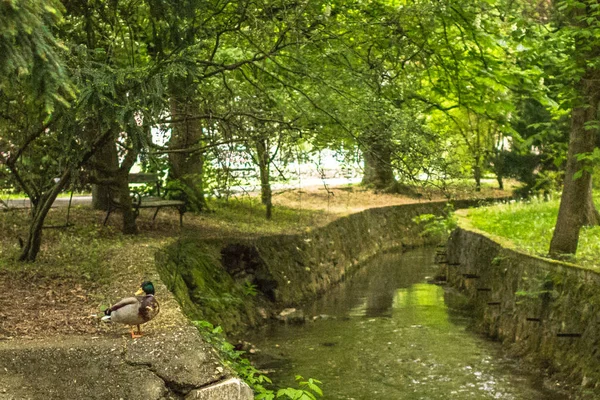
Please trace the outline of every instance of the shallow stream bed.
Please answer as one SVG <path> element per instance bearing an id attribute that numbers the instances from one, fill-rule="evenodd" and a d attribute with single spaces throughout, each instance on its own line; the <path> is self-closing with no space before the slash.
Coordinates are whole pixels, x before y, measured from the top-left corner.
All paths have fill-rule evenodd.
<path id="1" fill-rule="evenodd" d="M 269 371 L 269 376 L 278 387 L 294 386 L 294 375 L 321 379 L 325 399 L 332 400 L 494 399 L 551 400 L 565 399 L 565 395 L 544 388 L 542 377 L 524 372 L 517 367 L 516 361 L 504 358 L 499 343 L 492 342 L 468 329 L 470 318 L 454 304 L 460 303 L 460 295 L 442 287 L 426 283 L 427 277 L 434 275 L 438 267 L 434 263 L 435 248 L 415 249 L 404 253 L 385 253 L 373 258 L 347 280 L 314 303 L 304 308 L 308 321 L 303 325 L 272 324 L 246 338 L 258 349 L 253 359 L 259 368 Z"/>

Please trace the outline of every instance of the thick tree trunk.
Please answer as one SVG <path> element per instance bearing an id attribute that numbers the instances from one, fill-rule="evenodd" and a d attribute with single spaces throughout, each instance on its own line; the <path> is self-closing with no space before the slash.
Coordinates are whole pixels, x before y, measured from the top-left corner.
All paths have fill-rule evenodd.
<path id="1" fill-rule="evenodd" d="M 132 209 L 132 201 L 129 189 L 129 173 L 136 161 L 140 150 L 136 146 L 131 145 L 122 162 L 116 175 L 116 191 L 117 189 L 119 203 L 122 207 L 122 218 L 123 226 L 122 230 L 124 234 L 137 234 L 138 232 L 136 221 L 138 214 Z"/>
<path id="2" fill-rule="evenodd" d="M 107 211 L 109 202 L 108 199 L 109 193 L 109 189 L 104 185 L 93 184 L 91 194 L 92 192 L 92 205 L 93 209 Z"/>
<path id="3" fill-rule="evenodd" d="M 117 176 L 115 188 L 118 195 L 118 199 L 119 203 L 122 207 L 122 232 L 125 234 L 137 234 L 138 232 L 136 221 L 137 216 L 132 207 L 132 200 L 130 196 L 128 177 L 129 170 L 125 173 L 119 173 Z"/>
<path id="4" fill-rule="evenodd" d="M 584 212 L 584 226 L 593 226 L 600 225 L 600 214 L 596 208 L 593 200 L 593 196 L 592 179 L 590 179 L 589 189 L 588 189 L 586 198 L 583 202 Z"/>
<path id="5" fill-rule="evenodd" d="M 170 149 L 186 149 L 200 146 L 203 139 L 202 125 L 199 119 L 195 119 L 201 109 L 198 101 L 192 97 L 182 96 L 177 90 L 178 86 L 174 85 L 172 89 L 172 95 L 170 100 L 171 116 L 175 122 L 172 126 L 172 135 L 169 144 Z M 203 189 L 204 155 L 202 151 L 169 153 L 170 168 L 169 178 L 180 181 L 188 197 L 189 204 L 193 210 L 200 211 L 207 208 Z"/>
<path id="6" fill-rule="evenodd" d="M 380 134 L 370 133 L 364 137 L 363 155 L 364 161 L 364 174 L 362 182 L 363 185 L 379 190 L 393 191 L 397 189 L 397 183 L 391 161 L 392 151 L 392 146 L 390 138 L 384 134 Z"/>
<path id="7" fill-rule="evenodd" d="M 116 146 L 114 142 L 106 143 L 93 157 L 92 162 L 95 168 L 94 169 L 93 174 L 96 179 L 100 181 L 112 178 L 119 168 L 119 161 Z M 109 189 L 107 185 L 93 184 L 92 187 L 92 205 L 94 209 L 101 210 L 108 210 L 108 203 Z"/>
<path id="8" fill-rule="evenodd" d="M 131 169 L 135 163 L 139 154 L 139 149 L 132 143 L 135 143 L 129 132 L 126 138 L 127 144 L 127 151 L 119 165 L 119 157 L 115 141 L 108 141 L 100 147 L 98 149 L 91 158 L 92 172 L 92 204 L 95 209 L 107 210 L 109 202 L 109 195 L 115 197 L 119 204 L 122 217 L 122 232 L 126 234 L 134 234 L 138 233 L 136 222 L 137 215 L 132 208 L 132 200 L 130 196 L 128 176 Z M 111 137 L 116 138 L 122 129 L 117 125 L 111 127 Z"/>
<path id="9" fill-rule="evenodd" d="M 272 191 L 270 183 L 270 167 L 268 147 L 267 141 L 263 139 L 256 140 L 256 147 L 260 172 L 261 188 L 261 201 L 266 207 L 266 219 L 270 220 L 272 217 Z"/>
<path id="10" fill-rule="evenodd" d="M 595 138 L 598 133 L 596 129 L 586 129 L 585 123 L 597 120 L 598 108 L 600 98 L 597 92 L 596 74 L 587 73 L 582 80 L 581 86 L 582 100 L 583 104 L 579 105 L 573 109 L 567 163 L 559 212 L 549 251 L 552 256 L 559 256 L 563 254 L 575 254 L 577 249 L 579 234 L 582 226 L 592 223 L 597 224 L 599 219 L 592 201 L 591 184 L 591 173 L 584 169 L 585 165 L 583 161 L 577 161 L 577 154 L 592 152 L 595 146 Z M 582 171 L 581 176 L 575 180 L 575 175 L 578 171 Z"/>

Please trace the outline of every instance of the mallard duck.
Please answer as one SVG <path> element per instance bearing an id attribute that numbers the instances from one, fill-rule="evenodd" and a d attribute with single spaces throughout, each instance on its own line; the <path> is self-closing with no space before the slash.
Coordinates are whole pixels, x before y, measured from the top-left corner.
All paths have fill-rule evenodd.
<path id="1" fill-rule="evenodd" d="M 142 336 L 140 325 L 152 320 L 159 312 L 159 304 L 154 295 L 155 291 L 153 284 L 149 281 L 145 281 L 141 285 L 140 289 L 135 293 L 135 297 L 131 297 L 125 298 L 104 311 L 105 315 L 101 320 L 105 322 L 116 322 L 124 324 L 131 325 L 131 334 L 132 338 L 137 338 Z M 134 333 L 134 326 L 137 325 L 137 334 Z"/>

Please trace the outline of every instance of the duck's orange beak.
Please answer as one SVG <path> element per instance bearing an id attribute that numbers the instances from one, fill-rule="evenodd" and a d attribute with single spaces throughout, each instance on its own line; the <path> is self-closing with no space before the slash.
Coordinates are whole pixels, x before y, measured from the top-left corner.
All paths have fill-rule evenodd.
<path id="1" fill-rule="evenodd" d="M 140 288 L 135 294 L 137 296 L 139 296 L 145 294 L 144 290 Z"/>

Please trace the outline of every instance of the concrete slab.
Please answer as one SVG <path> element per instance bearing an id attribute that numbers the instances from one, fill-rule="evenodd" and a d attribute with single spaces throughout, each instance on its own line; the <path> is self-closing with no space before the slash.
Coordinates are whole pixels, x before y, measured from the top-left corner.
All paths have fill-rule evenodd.
<path id="1" fill-rule="evenodd" d="M 136 340 L 120 338 L 90 338 L 73 336 L 57 337 L 44 340 L 15 340 L 0 342 L 0 400 L 43 399 L 70 400 L 77 399 L 128 400 L 181 399 L 200 388 L 209 387 L 216 382 L 227 381 L 233 374 L 222 366 L 213 349 L 200 338 L 193 327 L 186 327 L 168 333 L 151 335 Z M 237 397 L 252 399 L 252 397 Z"/>

